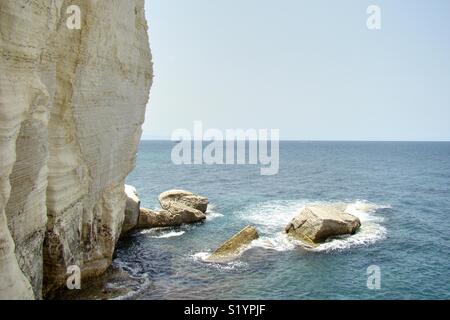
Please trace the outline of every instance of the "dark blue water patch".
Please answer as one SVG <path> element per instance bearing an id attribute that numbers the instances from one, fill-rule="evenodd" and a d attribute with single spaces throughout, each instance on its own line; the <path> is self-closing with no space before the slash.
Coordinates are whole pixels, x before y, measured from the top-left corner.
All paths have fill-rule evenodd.
<path id="1" fill-rule="evenodd" d="M 115 256 L 116 258 L 122 261 L 126 261 L 127 271 L 131 270 L 133 275 L 146 273 L 152 279 L 159 277 L 169 277 L 177 271 L 172 267 L 172 262 L 174 254 L 169 251 L 158 250 L 158 247 L 151 243 L 143 242 L 141 237 L 133 237 L 121 242 L 117 248 Z"/>

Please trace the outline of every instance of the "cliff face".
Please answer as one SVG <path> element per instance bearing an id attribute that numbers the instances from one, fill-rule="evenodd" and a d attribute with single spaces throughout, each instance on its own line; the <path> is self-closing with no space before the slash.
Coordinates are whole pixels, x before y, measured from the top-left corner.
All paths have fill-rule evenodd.
<path id="1" fill-rule="evenodd" d="M 125 205 L 124 180 L 133 167 L 152 79 L 152 67 L 144 10 L 144 0 L 0 0 L 0 270 L 0 298 L 38 298 L 66 283 L 67 266 L 78 265 L 84 278 L 100 274 L 109 266 L 115 245 L 121 232 Z M 77 5 L 81 10 L 81 29 L 69 29 L 65 22 L 72 17 L 66 10 L 70 5 Z"/>

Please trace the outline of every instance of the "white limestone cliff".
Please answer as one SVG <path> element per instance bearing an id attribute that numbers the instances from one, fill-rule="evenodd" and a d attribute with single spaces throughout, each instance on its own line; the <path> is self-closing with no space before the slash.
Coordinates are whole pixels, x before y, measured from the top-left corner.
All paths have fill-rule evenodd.
<path id="1" fill-rule="evenodd" d="M 110 264 L 115 245 L 121 233 L 125 205 L 124 180 L 133 168 L 153 74 L 144 10 L 144 0 L 0 0 L 0 256 L 0 299 L 25 299 L 40 298 L 66 283 L 67 266 L 79 265 L 84 278 L 100 275 Z M 66 27 L 67 8 L 76 4 L 81 10 L 81 30 Z"/>

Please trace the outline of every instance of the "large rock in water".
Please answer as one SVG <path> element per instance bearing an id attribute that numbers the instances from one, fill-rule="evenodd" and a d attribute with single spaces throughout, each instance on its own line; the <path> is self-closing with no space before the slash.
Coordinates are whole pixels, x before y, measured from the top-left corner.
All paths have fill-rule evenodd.
<path id="1" fill-rule="evenodd" d="M 208 198 L 200 196 L 188 191 L 180 190 L 170 190 L 160 194 L 159 199 L 160 204 L 162 208 L 166 210 L 170 210 L 170 209 L 174 204 L 179 207 L 183 205 L 190 207 L 205 213 L 207 210 L 208 202 Z M 173 210 L 179 210 L 178 208 Z"/>
<path id="2" fill-rule="evenodd" d="M 198 222 L 206 219 L 206 212 L 208 204 L 208 198 L 183 190 L 171 190 L 162 193 L 159 197 L 159 201 L 162 209 L 157 211 L 143 208 L 141 209 L 138 227 L 143 228 L 170 227 Z"/>
<path id="3" fill-rule="evenodd" d="M 171 215 L 173 219 L 175 225 L 180 224 L 186 223 L 186 224 L 198 222 L 206 219 L 206 214 L 199 210 L 181 203 L 172 203 L 168 208 L 162 210 L 168 211 Z"/>
<path id="4" fill-rule="evenodd" d="M 226 262 L 232 260 L 236 258 L 241 254 L 243 249 L 247 247 L 252 241 L 259 238 L 256 228 L 252 226 L 247 226 L 231 238 L 225 242 L 206 259 L 206 261 L 211 262 Z"/>
<path id="5" fill-rule="evenodd" d="M 77 265 L 81 268 L 83 279 L 103 272 L 109 266 L 122 225 L 126 199 L 123 190 L 125 178 L 133 168 L 153 75 L 143 0 L 113 1 L 78 0 L 73 2 L 60 0 L 36 0 L 30 1 L 0 0 L 0 298 L 41 298 L 46 293 L 66 284 L 68 266 Z M 81 30 L 70 30 L 65 23 L 74 17 L 66 12 L 70 3 L 79 6 L 81 13 Z"/>
<path id="6" fill-rule="evenodd" d="M 198 222 L 206 219 L 206 212 L 208 204 L 208 199 L 190 192 L 182 190 L 171 190 L 163 193 L 159 196 L 159 200 L 162 210 L 157 211 L 143 208 L 141 208 L 138 226 L 140 228 L 148 228 L 167 227 L 178 226 L 182 224 L 188 224 Z"/>
<path id="7" fill-rule="evenodd" d="M 173 220 L 169 211 L 163 210 L 158 211 L 145 208 L 140 208 L 140 214 L 138 222 L 138 228 L 142 229 L 155 228 L 159 228 L 164 227 L 173 226 Z"/>
<path id="8" fill-rule="evenodd" d="M 122 230 L 121 235 L 125 235 L 130 231 L 137 227 L 140 214 L 140 204 L 141 202 L 137 194 L 135 187 L 129 185 L 125 185 L 125 193 L 127 197 L 125 209 L 125 215 L 124 220 L 122 226 Z"/>
<path id="9" fill-rule="evenodd" d="M 206 219 L 206 215 L 198 210 L 185 206 L 172 205 L 171 210 L 157 210 L 159 211 L 143 208 L 140 209 L 140 213 L 138 225 L 138 228 L 144 229 L 149 228 L 153 228 L 172 227 L 179 226 L 183 224 L 188 224 L 198 222 Z"/>
<path id="10" fill-rule="evenodd" d="M 330 237 L 348 234 L 354 234 L 361 225 L 359 218 L 346 213 L 339 207 L 328 205 L 322 206 L 306 206 L 286 227 L 284 231 L 295 238 L 313 246 L 323 242 Z"/>

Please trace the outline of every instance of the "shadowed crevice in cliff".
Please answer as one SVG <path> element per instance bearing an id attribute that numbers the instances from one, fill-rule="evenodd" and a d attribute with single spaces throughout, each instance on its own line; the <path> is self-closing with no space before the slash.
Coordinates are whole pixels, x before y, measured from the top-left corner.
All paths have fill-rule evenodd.
<path id="1" fill-rule="evenodd" d="M 16 161 L 10 177 L 11 187 L 11 193 L 6 209 L 9 229 L 16 245 L 15 252 L 21 270 L 26 275 L 33 287 L 35 297 L 40 299 L 42 287 L 42 246 L 45 232 L 46 216 L 45 194 L 47 185 L 47 159 L 48 151 L 46 123 L 35 119 L 27 119 L 22 123 L 20 132 L 16 144 Z"/>

